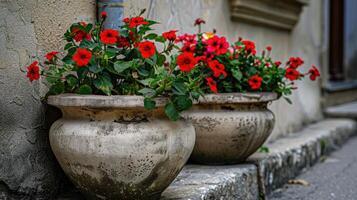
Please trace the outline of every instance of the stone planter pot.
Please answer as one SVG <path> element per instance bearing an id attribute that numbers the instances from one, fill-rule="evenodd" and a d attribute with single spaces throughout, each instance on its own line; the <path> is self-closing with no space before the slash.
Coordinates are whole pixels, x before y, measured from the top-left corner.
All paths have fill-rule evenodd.
<path id="1" fill-rule="evenodd" d="M 145 110 L 142 96 L 104 96 L 63 94 L 65 95 L 49 96 L 48 103 L 61 109 L 64 116 L 53 124 L 50 131 L 50 144 L 57 159 L 66 174 L 88 199 L 158 199 L 163 191 L 175 178 L 183 167 L 192 152 L 195 140 L 195 131 L 191 123 L 183 120 L 171 121 L 165 116 L 163 109 L 166 99 L 156 99 L 158 108 L 152 111 Z"/>
<path id="2" fill-rule="evenodd" d="M 228 93 L 230 94 L 207 95 L 196 103 L 191 110 L 185 112 L 183 116 L 193 122 L 196 132 L 196 143 L 191 157 L 191 161 L 203 164 L 232 164 L 242 162 L 257 150 L 266 140 L 271 133 L 275 122 L 274 114 L 267 108 L 267 104 L 271 101 L 277 99 L 277 93 Z"/>

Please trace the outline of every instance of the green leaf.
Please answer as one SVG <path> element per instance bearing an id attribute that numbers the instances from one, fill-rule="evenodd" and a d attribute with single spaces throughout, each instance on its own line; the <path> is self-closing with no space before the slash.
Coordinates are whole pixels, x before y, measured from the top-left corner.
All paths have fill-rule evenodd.
<path id="1" fill-rule="evenodd" d="M 90 49 L 94 48 L 97 44 L 91 41 L 85 39 L 83 40 L 82 41 L 79 46 L 82 48 L 86 48 Z"/>
<path id="2" fill-rule="evenodd" d="M 174 98 L 174 102 L 176 106 L 177 110 L 181 111 L 189 109 L 192 105 L 192 101 L 188 96 L 184 95 L 182 96 L 178 96 Z"/>
<path id="3" fill-rule="evenodd" d="M 243 76 L 241 72 L 239 71 L 241 70 L 236 69 L 232 69 L 232 73 L 233 77 L 239 81 L 241 80 Z"/>
<path id="4" fill-rule="evenodd" d="M 152 66 L 153 66 L 156 64 L 152 61 L 154 60 L 149 59 L 145 59 L 145 62 Z"/>
<path id="5" fill-rule="evenodd" d="M 88 34 L 91 30 L 93 26 L 93 24 L 90 24 L 90 23 L 86 25 L 85 30 Z"/>
<path id="6" fill-rule="evenodd" d="M 163 43 L 167 40 L 162 36 L 158 36 L 155 40 L 155 41 Z"/>
<path id="7" fill-rule="evenodd" d="M 290 104 L 292 104 L 292 102 L 290 98 L 286 97 L 283 98 Z"/>
<path id="8" fill-rule="evenodd" d="M 138 91 L 140 93 L 145 97 L 151 98 L 155 96 L 156 95 L 156 91 L 154 89 L 148 88 L 144 88 Z"/>
<path id="9" fill-rule="evenodd" d="M 94 73 L 98 73 L 102 71 L 103 69 L 96 64 L 92 64 L 94 65 L 91 65 L 88 67 L 89 71 L 93 72 Z"/>
<path id="10" fill-rule="evenodd" d="M 111 95 L 111 91 L 113 88 L 113 86 L 110 78 L 106 76 L 100 76 L 95 80 L 93 82 L 95 87 L 97 88 L 107 95 Z"/>
<path id="11" fill-rule="evenodd" d="M 151 85 L 149 84 L 155 79 L 151 78 L 148 78 L 143 80 L 139 80 L 137 81 L 146 86 L 147 86 Z"/>
<path id="12" fill-rule="evenodd" d="M 121 73 L 132 66 L 133 62 L 134 61 L 118 61 L 114 63 L 114 69 L 119 73 Z"/>
<path id="13" fill-rule="evenodd" d="M 74 47 L 72 43 L 67 43 L 64 48 L 64 50 L 66 50 Z"/>
<path id="14" fill-rule="evenodd" d="M 174 121 L 178 120 L 180 116 L 179 117 L 179 113 L 172 102 L 169 102 L 169 103 L 165 105 L 165 113 L 169 118 L 170 119 Z"/>
<path id="15" fill-rule="evenodd" d="M 77 77 L 71 74 L 70 74 L 65 77 L 67 85 L 71 88 L 74 88 L 75 86 L 78 82 Z"/>
<path id="16" fill-rule="evenodd" d="M 172 89 L 174 94 L 179 95 L 185 95 L 187 91 L 186 87 L 183 81 L 177 80 L 173 82 L 172 85 Z"/>
<path id="17" fill-rule="evenodd" d="M 265 153 L 269 153 L 270 149 L 269 148 L 265 146 L 261 146 L 258 151 L 258 152 Z"/>
<path id="18" fill-rule="evenodd" d="M 77 93 L 80 94 L 92 94 L 92 89 L 89 85 L 83 84 L 85 85 L 81 85 L 78 90 Z"/>
<path id="19" fill-rule="evenodd" d="M 46 94 L 51 95 L 55 95 L 63 93 L 65 88 L 64 83 L 60 81 L 61 82 L 58 82 L 50 87 L 49 92 Z"/>
<path id="20" fill-rule="evenodd" d="M 158 35 L 154 33 L 152 33 L 147 35 L 143 38 L 151 40 L 157 39 L 155 38 L 159 36 Z"/>
<path id="21" fill-rule="evenodd" d="M 166 60 L 166 57 L 164 55 L 160 54 L 157 59 L 157 64 L 158 66 L 162 66 Z"/>
<path id="22" fill-rule="evenodd" d="M 149 110 L 151 110 L 155 108 L 156 104 L 156 102 L 150 98 L 145 98 L 144 101 L 144 107 Z"/>

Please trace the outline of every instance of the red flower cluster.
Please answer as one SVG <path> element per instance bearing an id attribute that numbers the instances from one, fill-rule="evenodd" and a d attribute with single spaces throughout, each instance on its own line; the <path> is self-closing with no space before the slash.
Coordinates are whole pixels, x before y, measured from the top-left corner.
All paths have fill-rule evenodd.
<path id="1" fill-rule="evenodd" d="M 166 39 L 170 41 L 175 41 L 177 36 L 176 35 L 177 30 L 171 30 L 167 32 L 165 32 L 161 35 Z"/>
<path id="2" fill-rule="evenodd" d="M 60 52 L 54 51 L 47 53 L 45 56 L 47 60 L 51 62 L 56 56 L 56 55 Z"/>
<path id="3" fill-rule="evenodd" d="M 214 52 L 218 55 L 224 54 L 228 51 L 229 45 L 225 37 L 221 37 L 215 36 L 209 39 L 205 42 L 207 45 L 207 51 L 210 52 Z"/>
<path id="4" fill-rule="evenodd" d="M 152 42 L 146 41 L 144 42 L 140 42 L 138 45 L 139 50 L 143 58 L 149 58 L 156 54 L 156 48 L 154 43 Z"/>
<path id="5" fill-rule="evenodd" d="M 185 45 L 191 46 L 189 45 L 195 45 L 197 43 L 196 36 L 195 34 L 189 35 L 191 34 L 185 34 L 181 36 L 178 36 L 177 40 L 175 41 L 178 42 L 183 42 L 185 47 Z"/>
<path id="6" fill-rule="evenodd" d="M 308 73 L 310 74 L 309 78 L 314 81 L 315 79 L 316 81 L 316 78 L 320 76 L 320 72 L 319 71 L 316 67 L 316 66 L 313 65 L 311 69 L 310 69 Z"/>
<path id="7" fill-rule="evenodd" d="M 207 84 L 212 92 L 217 93 L 218 93 L 217 85 L 215 81 L 214 82 L 213 78 L 209 77 L 206 78 Z"/>
<path id="8" fill-rule="evenodd" d="M 34 62 L 27 67 L 27 76 L 31 82 L 35 80 L 38 80 L 40 77 L 40 69 L 38 65 L 38 62 L 36 61 Z"/>
<path id="9" fill-rule="evenodd" d="M 83 39 L 90 40 L 91 40 L 91 35 L 88 33 L 78 28 L 74 28 L 71 30 L 72 36 L 73 34 L 73 39 L 77 42 L 79 42 L 83 40 Z M 80 22 L 79 24 L 84 27 L 85 27 L 88 25 L 84 22 Z"/>
<path id="10" fill-rule="evenodd" d="M 289 59 L 288 63 L 290 67 L 295 69 L 304 64 L 304 61 L 299 57 L 293 57 L 289 58 Z"/>
<path id="11" fill-rule="evenodd" d="M 300 72 L 293 68 L 290 67 L 286 69 L 285 77 L 291 81 L 293 81 L 299 79 L 301 75 Z"/>
<path id="12" fill-rule="evenodd" d="M 136 17 L 134 17 L 130 19 L 128 18 L 124 18 L 123 21 L 124 23 L 128 24 L 129 28 L 135 28 L 141 25 L 147 25 L 150 23 L 146 21 L 143 17 L 139 16 Z"/>
<path id="13" fill-rule="evenodd" d="M 255 76 L 250 77 L 248 81 L 248 83 L 250 87 L 252 90 L 256 90 L 260 89 L 262 82 L 263 79 L 259 76 L 257 75 L 253 75 Z"/>
<path id="14" fill-rule="evenodd" d="M 85 48 L 78 48 L 75 53 L 74 53 L 72 58 L 75 63 L 76 63 L 78 67 L 82 67 L 87 65 L 90 61 L 92 57 L 92 53 L 90 51 Z"/>
<path id="15" fill-rule="evenodd" d="M 100 39 L 102 43 L 107 44 L 115 44 L 117 41 L 119 34 L 120 33 L 116 30 L 112 29 L 105 29 L 107 30 L 103 30 L 100 34 Z"/>
<path id="16" fill-rule="evenodd" d="M 251 54 L 255 55 L 256 53 L 256 47 L 254 42 L 248 40 L 245 40 L 241 42 L 243 43 L 245 47 L 245 51 L 249 54 Z"/>
<path id="17" fill-rule="evenodd" d="M 216 60 L 215 60 L 208 62 L 208 66 L 213 72 L 213 76 L 217 78 L 218 77 L 221 75 L 223 75 L 225 78 L 227 75 L 227 73 L 226 73 L 224 65 L 220 63 Z"/>
<path id="18" fill-rule="evenodd" d="M 179 66 L 180 70 L 184 72 L 188 72 L 192 70 L 195 66 L 197 63 L 197 59 L 195 59 L 194 54 L 190 52 L 185 52 L 181 54 L 177 57 L 177 65 Z"/>

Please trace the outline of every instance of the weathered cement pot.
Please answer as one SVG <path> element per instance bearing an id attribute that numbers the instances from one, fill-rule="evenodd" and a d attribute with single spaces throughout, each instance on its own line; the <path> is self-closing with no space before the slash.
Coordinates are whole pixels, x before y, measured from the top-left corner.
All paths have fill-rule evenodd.
<path id="1" fill-rule="evenodd" d="M 63 170 L 76 186 L 85 194 L 88 199 L 136 199 L 155 199 L 159 198 L 164 189 L 174 180 L 188 159 L 193 149 L 195 138 L 195 131 L 191 123 L 183 120 L 173 122 L 166 117 L 163 110 L 165 99 L 157 99 L 157 109 L 152 111 L 145 110 L 143 104 L 143 98 L 138 96 L 104 96 L 63 94 L 65 95 L 49 96 L 48 103 L 61 109 L 64 116 L 53 124 L 50 131 L 50 143 L 53 151 Z"/>
<path id="2" fill-rule="evenodd" d="M 191 110 L 185 112 L 183 116 L 193 122 L 196 132 L 196 143 L 191 157 L 191 161 L 203 164 L 232 164 L 242 162 L 259 148 L 266 140 L 271 133 L 275 122 L 274 114 L 267 108 L 267 104 L 271 101 L 277 99 L 277 93 L 226 93 L 228 94 L 207 95 L 196 103 Z"/>

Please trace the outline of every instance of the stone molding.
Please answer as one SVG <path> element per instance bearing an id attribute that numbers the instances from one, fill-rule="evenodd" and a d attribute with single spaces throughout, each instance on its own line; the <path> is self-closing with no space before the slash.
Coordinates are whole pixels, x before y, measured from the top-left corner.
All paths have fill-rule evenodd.
<path id="1" fill-rule="evenodd" d="M 295 25 L 298 21 L 303 7 L 308 4 L 309 0 L 229 0 L 231 8 L 231 18 L 233 21 L 250 23 L 251 24 L 260 25 L 291 31 Z"/>

